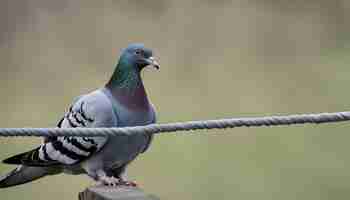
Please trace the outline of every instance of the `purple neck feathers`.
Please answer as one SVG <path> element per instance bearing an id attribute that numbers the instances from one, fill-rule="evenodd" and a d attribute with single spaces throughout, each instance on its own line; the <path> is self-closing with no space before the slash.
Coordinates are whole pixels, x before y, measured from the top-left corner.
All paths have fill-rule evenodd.
<path id="1" fill-rule="evenodd" d="M 122 105 L 131 110 L 135 110 L 139 111 L 143 110 L 145 111 L 149 109 L 150 108 L 149 101 L 143 84 L 142 82 L 134 88 L 116 87 L 108 88 L 115 99 Z"/>

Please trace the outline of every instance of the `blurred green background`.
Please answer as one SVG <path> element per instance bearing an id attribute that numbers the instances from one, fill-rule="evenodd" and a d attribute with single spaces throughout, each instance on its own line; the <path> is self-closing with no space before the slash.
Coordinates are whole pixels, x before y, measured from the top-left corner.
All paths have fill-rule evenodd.
<path id="1" fill-rule="evenodd" d="M 33 0 L 29 1 L 11 0 L 1 0 L 0 5 L 0 95 L 0 127 L 51 127 L 55 125 L 74 97 L 100 87 L 109 79 L 121 49 L 131 42 L 141 42 L 154 49 L 161 64 L 161 70 L 156 73 L 145 71 L 143 75 L 149 95 L 157 109 L 160 123 L 179 121 L 278 114 L 343 111 L 349 110 L 350 44 L 350 3 L 346 0 L 297 0 L 293 1 L 281 0 L 216 0 L 171 1 L 167 0 L 139 1 L 135 0 L 106 0 L 102 1 L 82 0 Z M 128 176 L 137 181 L 147 192 L 159 196 L 161 200 L 194 199 L 209 200 L 213 199 L 228 200 L 292 200 L 349 199 L 350 189 L 349 122 L 316 126 L 308 125 L 303 126 L 264 128 L 244 128 L 195 132 L 191 135 L 173 134 L 157 136 L 151 149 L 129 166 Z M 77 199 L 77 193 L 93 183 L 87 176 L 60 175 L 42 179 L 33 183 L 0 191 L 0 199 L 26 199 L 47 200 Z M 37 138 L 0 138 L 0 158 L 3 159 L 11 155 L 33 148 L 41 141 Z M 0 164 L 0 175 L 13 167 Z"/>

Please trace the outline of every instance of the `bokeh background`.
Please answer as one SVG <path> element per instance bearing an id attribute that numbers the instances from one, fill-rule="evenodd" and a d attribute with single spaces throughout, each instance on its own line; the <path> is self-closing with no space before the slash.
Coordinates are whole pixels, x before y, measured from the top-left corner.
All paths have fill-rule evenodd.
<path id="1" fill-rule="evenodd" d="M 161 63 L 161 70 L 156 73 L 145 71 L 143 75 L 149 95 L 157 109 L 160 123 L 179 121 L 279 114 L 342 111 L 349 109 L 350 60 L 348 55 L 350 51 L 350 3 L 346 0 L 309 0 L 305 1 L 269 0 L 192 0 L 154 0 L 150 1 L 124 0 L 95 1 L 91 0 L 32 0 L 28 1 L 12 0 L 1 0 L 0 5 L 0 127 L 54 127 L 74 97 L 100 87 L 109 79 L 121 49 L 131 42 L 141 42 L 154 49 Z M 316 126 L 309 125 L 288 127 L 250 128 L 194 132 L 190 135 L 174 134 L 156 136 L 151 149 L 132 164 L 128 172 L 130 178 L 138 181 L 147 193 L 155 194 L 163 200 L 192 199 L 247 200 L 294 200 L 349 199 L 350 189 L 349 122 Z M 93 183 L 87 176 L 60 175 L 42 179 L 33 183 L 0 191 L 0 199 L 49 199 L 54 200 L 77 199 L 77 193 Z M 0 158 L 4 159 L 9 156 L 35 147 L 40 141 L 36 138 L 0 138 Z M 0 175 L 13 167 L 0 164 Z"/>

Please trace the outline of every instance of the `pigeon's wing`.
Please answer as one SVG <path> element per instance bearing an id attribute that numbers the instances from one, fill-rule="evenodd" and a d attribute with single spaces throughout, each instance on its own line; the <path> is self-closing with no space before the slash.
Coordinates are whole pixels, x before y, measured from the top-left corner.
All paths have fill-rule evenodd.
<path id="1" fill-rule="evenodd" d="M 93 154 L 99 151 L 107 141 L 109 137 L 57 137 L 43 144 L 39 147 L 31 151 L 14 156 L 3 161 L 9 164 L 21 164 L 29 166 L 39 166 L 64 165 L 70 165 L 78 163 L 88 158 Z M 59 124 L 63 128 L 69 128 L 84 127 L 88 128 L 99 127 L 113 127 L 117 126 L 117 121 L 110 101 L 104 93 L 99 90 L 82 97 L 72 105 Z"/>
<path id="2" fill-rule="evenodd" d="M 48 136 L 44 137 L 44 141 L 43 139 L 44 143 L 45 143 L 53 141 L 57 139 L 57 136 Z M 82 95 L 77 97 L 73 100 L 72 105 L 69 110 L 70 113 L 71 110 L 73 105 L 74 106 L 79 100 L 80 99 L 85 95 Z M 58 128 L 62 128 L 62 125 L 65 119 L 67 114 L 65 114 L 59 121 L 57 125 Z"/>

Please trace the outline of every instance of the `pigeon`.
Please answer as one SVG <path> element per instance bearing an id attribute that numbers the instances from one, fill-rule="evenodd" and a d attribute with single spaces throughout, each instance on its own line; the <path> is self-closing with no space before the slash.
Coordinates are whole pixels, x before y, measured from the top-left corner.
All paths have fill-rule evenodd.
<path id="1" fill-rule="evenodd" d="M 74 137 L 70 136 L 60 137 L 45 137 L 43 143 L 33 150 L 13 156 L 2 161 L 7 164 L 19 165 L 14 170 L 0 177 L 0 188 L 4 188 L 18 185 L 30 182 L 49 175 L 54 175 L 62 173 L 71 174 L 86 174 L 100 184 L 116 186 L 121 185 L 131 185 L 136 186 L 134 182 L 126 179 L 125 171 L 127 166 L 131 162 L 140 154 L 145 152 L 150 145 L 153 135 L 144 133 L 144 134 L 119 135 L 102 137 Z M 135 43 L 122 50 L 119 60 L 110 79 L 104 86 L 92 92 L 75 98 L 69 109 L 57 125 L 60 128 L 73 128 L 80 127 L 91 128 L 102 127 L 106 128 L 113 127 L 124 127 L 148 125 L 156 122 L 156 117 L 155 108 L 148 98 L 144 86 L 141 76 L 141 72 L 147 65 L 159 70 L 159 65 L 157 61 L 153 56 L 152 50 L 139 43 Z"/>

